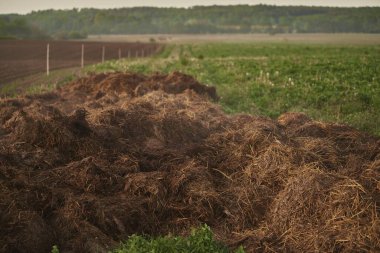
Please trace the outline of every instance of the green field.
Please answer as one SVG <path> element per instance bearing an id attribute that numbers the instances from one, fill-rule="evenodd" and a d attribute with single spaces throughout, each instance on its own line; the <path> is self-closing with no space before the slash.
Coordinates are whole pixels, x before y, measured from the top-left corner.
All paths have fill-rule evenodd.
<path id="1" fill-rule="evenodd" d="M 207 44 L 195 44 L 169 45 L 155 58 L 134 60 L 128 59 L 110 62 L 89 67 L 89 71 L 136 71 L 142 73 L 180 71 L 194 76 L 202 83 L 216 86 L 218 93 L 221 97 L 220 102 L 226 112 L 233 113 L 243 112 L 272 117 L 276 117 L 284 112 L 291 111 L 304 112 L 316 120 L 344 123 L 373 134 L 380 135 L 380 45 L 360 45 L 355 46 L 341 45 L 316 45 L 273 43 L 269 44 L 259 43 L 254 44 L 244 43 L 237 44 L 225 43 L 211 43 Z"/>

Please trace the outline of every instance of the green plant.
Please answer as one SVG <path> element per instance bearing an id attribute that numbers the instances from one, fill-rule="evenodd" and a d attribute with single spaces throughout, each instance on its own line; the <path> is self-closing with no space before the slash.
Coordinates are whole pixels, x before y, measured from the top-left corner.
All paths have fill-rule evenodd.
<path id="1" fill-rule="evenodd" d="M 184 57 L 181 57 L 180 60 L 181 64 L 185 66 L 187 66 L 189 63 L 188 59 Z"/>
<path id="2" fill-rule="evenodd" d="M 57 245 L 54 245 L 52 248 L 51 253 L 59 253 L 59 250 Z"/>
<path id="3" fill-rule="evenodd" d="M 173 253 L 177 252 L 190 253 L 207 253 L 211 252 L 218 253 L 225 253 L 229 252 L 228 248 L 213 239 L 213 235 L 211 229 L 206 224 L 197 229 L 193 229 L 191 233 L 188 237 L 177 237 L 170 235 L 162 237 L 153 238 L 135 235 L 130 236 L 129 239 L 118 248 L 111 252 L 114 253 L 149 253 L 147 252 L 156 253 Z M 244 253 L 243 247 L 239 247 L 236 252 L 239 253 Z"/>

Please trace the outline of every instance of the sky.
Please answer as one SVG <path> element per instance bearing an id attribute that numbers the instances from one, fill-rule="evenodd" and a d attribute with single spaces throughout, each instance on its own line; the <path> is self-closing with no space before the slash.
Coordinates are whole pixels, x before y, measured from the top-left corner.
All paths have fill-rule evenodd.
<path id="1" fill-rule="evenodd" d="M 224 5 L 247 4 L 254 5 L 259 4 L 282 5 L 294 5 L 317 6 L 328 6 L 349 7 L 372 6 L 380 6 L 380 0 L 190 0 L 192 1 L 186 0 L 0 0 L 0 13 L 18 13 L 23 14 L 38 10 L 51 9 L 66 9 L 92 7 L 93 8 L 115 8 L 124 7 L 145 6 L 168 7 L 190 7 L 196 5 Z"/>

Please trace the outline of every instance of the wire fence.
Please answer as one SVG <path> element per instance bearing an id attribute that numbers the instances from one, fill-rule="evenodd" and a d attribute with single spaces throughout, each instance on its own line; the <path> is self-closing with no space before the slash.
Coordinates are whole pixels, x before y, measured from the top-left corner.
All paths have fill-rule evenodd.
<path id="1" fill-rule="evenodd" d="M 0 84 L 10 83 L 13 80 L 34 74 L 46 72 L 47 76 L 53 70 L 65 68 L 76 67 L 83 68 L 85 65 L 99 63 L 110 60 L 125 58 L 146 57 L 156 53 L 159 47 L 157 44 L 149 43 L 131 43 L 97 42 L 65 41 L 0 41 Z"/>

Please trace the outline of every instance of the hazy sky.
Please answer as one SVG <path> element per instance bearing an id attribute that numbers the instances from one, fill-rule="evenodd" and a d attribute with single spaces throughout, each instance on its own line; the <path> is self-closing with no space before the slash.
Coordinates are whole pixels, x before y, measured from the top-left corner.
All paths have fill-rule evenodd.
<path id="1" fill-rule="evenodd" d="M 350 6 L 380 6 L 380 0 L 189 0 L 120 0 L 0 0 L 0 13 L 27 13 L 33 10 L 50 9 L 67 9 L 88 7 L 99 8 L 115 8 L 122 7 L 145 6 L 172 7 L 187 7 L 197 5 L 222 5 L 245 4 L 255 5 L 256 4 L 289 5 L 305 5 L 312 6 L 310 5 L 323 6 L 338 6 L 343 7 Z"/>

